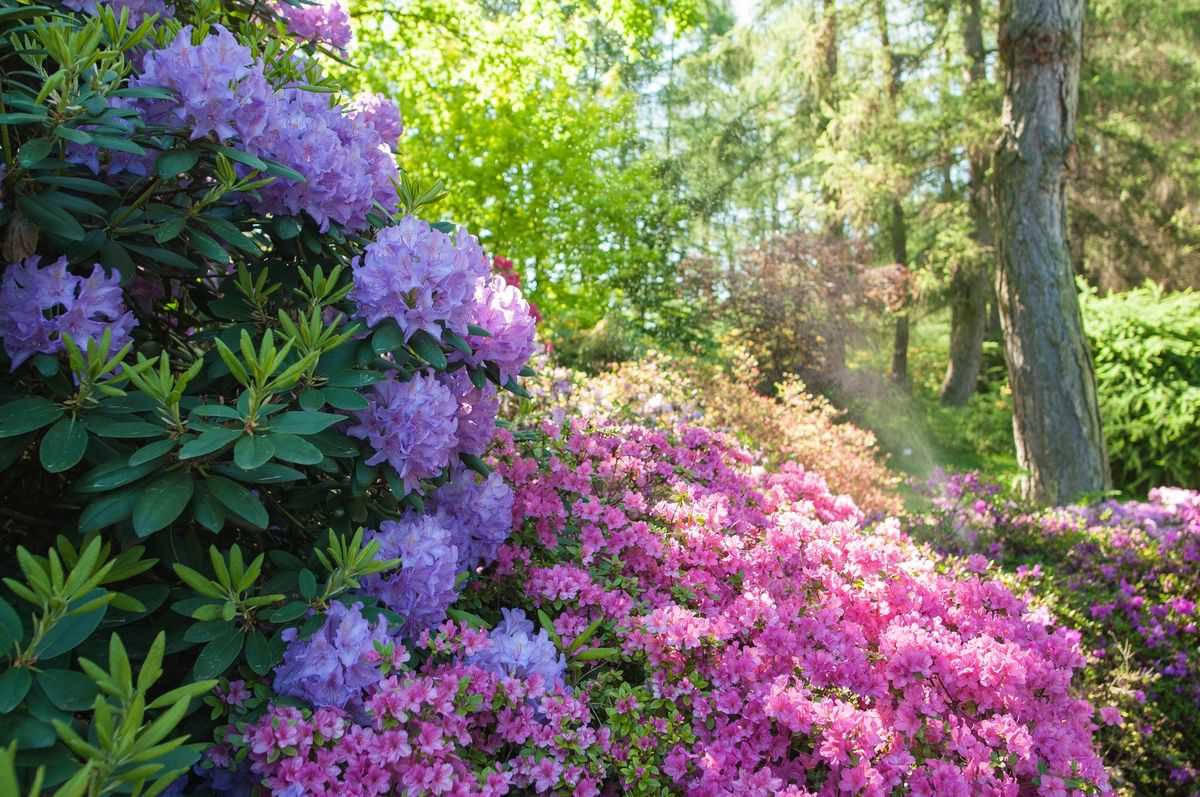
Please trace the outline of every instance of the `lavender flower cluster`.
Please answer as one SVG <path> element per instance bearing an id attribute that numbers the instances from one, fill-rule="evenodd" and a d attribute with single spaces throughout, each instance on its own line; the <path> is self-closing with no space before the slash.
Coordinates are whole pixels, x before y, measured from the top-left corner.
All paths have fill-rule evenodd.
<path id="1" fill-rule="evenodd" d="M 400 631 L 407 638 L 414 638 L 419 632 L 433 627 L 445 619 L 446 611 L 457 597 L 459 550 L 454 543 L 453 518 L 444 512 L 422 515 L 411 512 L 399 521 L 385 521 L 369 536 L 380 541 L 379 558 L 403 560 L 399 570 L 366 578 L 362 586 L 366 592 L 379 598 L 381 603 L 406 619 Z"/>
<path id="2" fill-rule="evenodd" d="M 98 264 L 87 278 L 69 272 L 65 256 L 45 267 L 40 266 L 40 257 L 34 256 L 22 262 L 9 265 L 0 282 L 0 334 L 14 370 L 35 354 L 55 354 L 65 351 L 64 336 L 68 336 L 85 351 L 90 341 L 99 341 L 105 330 L 111 331 L 110 351 L 115 351 L 129 342 L 131 330 L 138 322 L 122 303 L 119 275 L 115 271 L 107 276 Z"/>
<path id="3" fill-rule="evenodd" d="M 500 275 L 476 284 L 475 301 L 471 308 L 469 322 L 488 331 L 491 337 L 473 335 L 468 338 L 473 354 L 464 358 L 469 364 L 477 366 L 488 360 L 498 366 L 502 382 L 517 376 L 533 353 L 535 322 L 530 307 L 519 288 L 509 284 Z"/>
<path id="4" fill-rule="evenodd" d="M 288 31 L 299 39 L 315 43 L 324 43 L 343 52 L 353 39 L 353 33 L 350 23 L 350 18 L 344 6 L 337 0 L 317 0 L 310 2 L 300 1 L 296 4 L 285 2 L 276 3 L 275 11 L 285 20 Z"/>
<path id="5" fill-rule="evenodd" d="M 565 660 L 544 629 L 540 629 L 535 633 L 534 625 L 521 609 L 502 609 L 503 620 L 489 633 L 490 645 L 466 659 L 468 663 L 477 665 L 497 675 L 530 681 L 546 687 L 562 683 L 566 667 Z"/>
<path id="6" fill-rule="evenodd" d="M 281 636 L 288 644 L 283 661 L 275 670 L 274 689 L 277 693 L 305 699 L 315 706 L 344 708 L 360 704 L 363 690 L 379 681 L 379 649 L 390 647 L 395 641 L 388 631 L 386 620 L 381 615 L 373 625 L 363 617 L 361 602 L 348 606 L 334 600 L 327 609 L 325 624 L 308 639 L 300 638 L 296 628 L 286 629 Z"/>
<path id="7" fill-rule="evenodd" d="M 213 136 L 222 143 L 234 143 L 250 154 L 284 164 L 304 177 L 304 183 L 281 177 L 262 189 L 256 212 L 294 215 L 305 211 L 325 230 L 332 221 L 357 231 L 367 227 L 366 215 L 378 204 L 389 210 L 396 202 L 394 180 L 399 173 L 390 148 L 394 142 L 383 139 L 367 114 L 350 112 L 321 94 L 287 86 L 276 91 L 253 52 L 220 25 L 199 44 L 193 44 L 192 26 L 183 27 L 168 47 L 146 54 L 141 74 L 130 81 L 130 85 L 174 89 L 179 99 L 145 101 L 142 105 L 149 123 L 188 131 L 191 139 Z"/>
<path id="8" fill-rule="evenodd" d="M 464 473 L 436 490 L 433 496 L 435 507 L 453 519 L 453 541 L 459 552 L 458 571 L 490 565 L 496 559 L 500 548 L 511 534 L 513 525 L 514 492 L 499 473 L 493 472 L 481 482 L 476 481 L 470 473 Z"/>
<path id="9" fill-rule="evenodd" d="M 476 300 L 477 285 L 488 274 L 488 261 L 477 239 L 460 227 L 455 238 L 432 227 L 428 223 L 410 216 L 380 232 L 354 265 L 352 299 L 358 306 L 357 314 L 372 327 L 390 319 L 397 323 L 407 340 L 420 329 L 440 339 L 443 326 L 458 334 L 464 334 Z"/>

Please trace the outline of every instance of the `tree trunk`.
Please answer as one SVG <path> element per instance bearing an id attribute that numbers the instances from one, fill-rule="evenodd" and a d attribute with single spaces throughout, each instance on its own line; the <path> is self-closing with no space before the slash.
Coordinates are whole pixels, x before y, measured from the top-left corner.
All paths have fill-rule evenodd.
<path id="1" fill-rule="evenodd" d="M 895 315 L 893 327 L 893 343 L 891 373 L 891 379 L 896 384 L 906 388 L 909 384 L 908 361 L 909 332 L 907 263 L 907 227 L 903 207 L 899 199 L 893 199 L 891 210 L 891 240 L 893 261 L 903 268 L 902 281 L 902 299 L 901 304 Z"/>
<path id="2" fill-rule="evenodd" d="M 1002 0 L 999 45 L 1004 74 L 1003 135 L 996 156 L 994 175 L 995 219 L 998 256 L 996 286 L 1007 363 L 1014 400 L 1014 429 L 1019 463 L 1026 473 L 1022 486 L 1027 498 L 1059 505 L 1111 486 L 1101 425 L 1092 360 L 1083 331 L 1068 242 L 1066 179 L 1074 158 L 1074 130 L 1078 96 L 1085 0 Z"/>
<path id="3" fill-rule="evenodd" d="M 993 255 L 993 238 L 987 203 L 985 176 L 988 164 L 986 154 L 976 147 L 968 151 L 968 204 L 972 225 L 971 236 L 982 259 L 970 258 L 958 265 L 951 279 L 951 323 L 949 360 L 940 393 L 941 402 L 948 406 L 963 406 L 976 391 L 981 367 L 983 341 L 987 332 L 988 314 L 988 277 L 986 263 Z M 963 42 L 968 64 L 965 82 L 968 93 L 986 79 L 982 24 L 981 0 L 965 0 L 963 21 Z"/>

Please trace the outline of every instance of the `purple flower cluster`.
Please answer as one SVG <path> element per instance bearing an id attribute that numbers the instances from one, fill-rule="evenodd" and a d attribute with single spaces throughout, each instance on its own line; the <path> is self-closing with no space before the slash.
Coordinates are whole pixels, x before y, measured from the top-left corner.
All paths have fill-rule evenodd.
<path id="1" fill-rule="evenodd" d="M 463 472 L 450 482 L 438 488 L 433 497 L 437 509 L 449 515 L 454 520 L 453 529 L 458 533 L 454 541 L 459 550 L 459 570 L 489 565 L 496 560 L 499 549 L 513 532 L 514 492 L 498 472 L 493 472 L 480 483 L 470 472 Z"/>
<path id="2" fill-rule="evenodd" d="M 490 646 L 468 658 L 468 663 L 475 664 L 497 675 L 529 680 L 538 675 L 544 687 L 562 683 L 566 667 L 565 660 L 544 629 L 535 630 L 534 625 L 521 609 L 502 609 L 503 620 L 490 632 Z"/>
<path id="3" fill-rule="evenodd" d="M 421 631 L 434 627 L 445 619 L 447 610 L 458 596 L 457 582 L 459 551 L 455 543 L 454 520 L 444 512 L 422 515 L 411 512 L 399 521 L 385 521 L 369 536 L 380 541 L 379 558 L 384 559 L 398 558 L 403 562 L 399 569 L 385 574 L 368 576 L 363 582 L 364 591 L 379 598 L 382 604 L 402 616 L 405 621 L 399 632 L 407 638 L 413 638 Z"/>
<path id="4" fill-rule="evenodd" d="M 285 20 L 288 31 L 298 39 L 320 44 L 323 43 L 342 51 L 354 39 L 348 12 L 339 0 L 316 0 L 312 2 L 298 0 L 298 4 L 294 5 L 288 2 L 281 2 L 276 5 L 276 11 Z"/>
<path id="5" fill-rule="evenodd" d="M 350 436 L 368 441 L 375 452 L 365 463 L 372 466 L 386 462 L 397 472 L 408 491 L 417 490 L 422 479 L 438 476 L 447 465 L 459 442 L 457 435 L 459 405 L 457 398 L 435 377 L 419 373 L 404 382 L 392 379 L 376 384 L 368 397 L 369 407 L 354 414 L 359 423 L 346 431 Z"/>
<path id="6" fill-rule="evenodd" d="M 305 177 L 304 183 L 280 177 L 260 191 L 262 199 L 255 210 L 263 213 L 294 214 L 306 212 L 325 230 L 331 221 L 355 230 L 366 227 L 366 216 L 378 204 L 389 210 L 395 203 L 394 177 L 399 173 L 389 145 L 362 114 L 350 113 L 321 94 L 290 87 L 276 91 L 250 49 L 220 25 L 199 44 L 192 44 L 192 26 L 183 27 L 169 47 L 146 54 L 141 75 L 130 81 L 131 85 L 171 88 L 179 95 L 176 101 L 155 100 L 145 103 L 147 119 L 153 124 L 189 131 L 192 139 L 213 135 L 221 142 L 237 141 L 239 148 L 255 156 L 282 163 Z"/>
<path id="7" fill-rule="evenodd" d="M 376 132 L 382 142 L 394 147 L 404 132 L 403 120 L 399 107 L 382 93 L 367 93 L 358 95 L 351 106 L 362 118 L 364 122 Z"/>
<path id="8" fill-rule="evenodd" d="M 358 305 L 357 314 L 373 327 L 388 319 L 395 320 L 407 339 L 421 329 L 440 339 L 443 325 L 458 333 L 464 333 L 475 297 L 476 283 L 488 273 L 488 261 L 476 238 L 460 227 L 455 238 L 431 227 L 428 223 L 410 216 L 395 225 L 381 230 L 376 239 L 354 263 L 353 288 L 349 296 Z"/>
<path id="9" fill-rule="evenodd" d="M 500 371 L 501 382 L 516 377 L 533 353 L 536 323 L 519 288 L 509 285 L 501 276 L 494 276 L 489 280 L 477 283 L 475 301 L 468 321 L 491 332 L 491 337 L 473 335 L 468 338 L 473 354 L 465 359 L 472 365 L 480 365 L 485 361 L 494 362 Z"/>
<path id="10" fill-rule="evenodd" d="M 299 638 L 296 628 L 285 629 L 281 638 L 288 644 L 282 663 L 275 669 L 274 689 L 277 693 L 302 698 L 319 707 L 358 705 L 364 688 L 375 685 L 380 679 L 378 646 L 389 646 L 395 641 L 388 631 L 386 620 L 380 616 L 374 626 L 363 617 L 361 602 L 349 606 L 335 601 L 330 604 L 324 625 L 308 639 Z"/>
<path id="11" fill-rule="evenodd" d="M 482 455 L 495 433 L 499 401 L 496 388 L 490 383 L 485 383 L 483 388 L 476 388 L 463 368 L 439 374 L 438 378 L 451 392 L 458 402 L 457 425 L 458 446 L 455 451 L 478 456 Z"/>
<path id="12" fill-rule="evenodd" d="M 65 256 L 49 266 L 39 267 L 40 257 L 34 256 L 20 263 L 11 264 L 4 272 L 0 287 L 0 334 L 14 370 L 34 354 L 54 354 L 65 350 L 63 336 L 68 334 L 80 348 L 86 350 L 89 341 L 99 341 L 105 330 L 111 330 L 111 353 L 128 343 L 131 330 L 138 322 L 122 303 L 119 275 L 114 270 L 107 278 L 99 265 L 94 266 L 91 274 L 85 278 L 74 275 L 68 270 Z"/>
<path id="13" fill-rule="evenodd" d="M 118 16 L 124 8 L 129 10 L 129 25 L 134 26 L 140 24 L 145 18 L 156 14 L 163 18 L 168 18 L 172 15 L 167 6 L 160 0 L 108 0 L 102 3 L 97 0 L 64 0 L 63 5 L 70 10 L 90 15 L 94 15 L 101 4 L 109 5 Z"/>

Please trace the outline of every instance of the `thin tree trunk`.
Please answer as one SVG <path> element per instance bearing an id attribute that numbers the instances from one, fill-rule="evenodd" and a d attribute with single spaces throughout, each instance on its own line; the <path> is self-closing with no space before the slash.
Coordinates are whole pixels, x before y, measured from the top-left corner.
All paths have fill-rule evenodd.
<path id="1" fill-rule="evenodd" d="M 902 299 L 893 321 L 893 334 L 891 378 L 894 383 L 907 388 L 909 383 L 908 366 L 909 326 L 907 276 L 908 259 L 907 252 L 907 227 L 901 198 L 897 196 L 892 199 L 890 211 L 890 237 L 893 262 L 904 269 L 905 275 Z M 902 82 L 901 65 L 891 45 L 886 0 L 876 0 L 876 14 L 879 27 L 880 42 L 889 81 L 888 96 L 893 105 L 892 112 L 896 111 L 895 105 L 899 100 Z"/>
<path id="2" fill-rule="evenodd" d="M 941 403 L 950 406 L 963 406 L 977 389 L 982 359 L 982 344 L 987 332 L 988 318 L 988 277 L 986 263 L 992 256 L 994 242 L 987 204 L 986 185 L 987 155 L 977 147 L 968 152 L 968 204 L 972 225 L 971 235 L 978 251 L 986 259 L 968 258 L 957 266 L 951 280 L 951 322 L 949 360 L 940 393 Z M 963 42 L 968 65 L 965 81 L 968 92 L 986 79 L 982 24 L 981 0 L 965 0 L 963 22 Z"/>
<path id="3" fill-rule="evenodd" d="M 1028 498 L 1060 505 L 1111 486 L 1091 357 L 1083 331 L 1068 242 L 1066 179 L 1074 159 L 1074 136 L 1086 0 L 1002 0 L 999 46 L 1004 72 L 1003 136 L 996 155 L 994 183 L 997 260 L 996 286 L 1007 363 L 1014 400 L 1014 429 L 1019 463 L 1026 473 L 1022 487 Z"/>

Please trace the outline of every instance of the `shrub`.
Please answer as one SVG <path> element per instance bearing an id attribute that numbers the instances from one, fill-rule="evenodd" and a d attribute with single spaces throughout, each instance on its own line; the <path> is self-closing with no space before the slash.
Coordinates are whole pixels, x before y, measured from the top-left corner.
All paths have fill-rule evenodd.
<path id="1" fill-rule="evenodd" d="M 512 493 L 480 459 L 495 430 L 498 390 L 513 389 L 533 346 L 534 323 L 519 290 L 489 275 L 490 260 L 466 229 L 413 216 L 440 192 L 398 177 L 399 111 L 376 97 L 354 100 L 322 72 L 314 44 L 297 45 L 266 5 L 130 3 L 112 8 L 74 2 L 86 15 L 8 4 L 2 14 L 4 266 L 0 275 L 0 502 L 4 506 L 0 605 L 0 792 L 13 795 L 55 787 L 60 796 L 207 790 L 247 794 L 219 769 L 194 766 L 220 719 L 195 711 L 200 697 L 214 707 L 244 702 L 267 690 L 344 707 L 334 675 L 359 683 L 370 660 L 321 661 L 321 652 L 358 634 L 362 655 L 401 626 L 406 639 L 443 620 L 461 570 L 489 561 L 508 532 Z M 304 34 L 347 31 L 336 14 Z"/>
<path id="2" fill-rule="evenodd" d="M 848 494 L 865 512 L 895 514 L 903 508 L 895 491 L 900 479 L 888 470 L 872 434 L 844 421 L 840 412 L 822 398 L 811 394 L 794 376 L 778 385 L 775 397 L 761 396 L 754 387 L 760 378 L 752 357 L 741 353 L 728 370 L 693 358 L 676 357 L 650 352 L 641 360 L 617 364 L 589 378 L 571 371 L 542 368 L 530 388 L 539 399 L 533 411 L 548 414 L 560 421 L 568 417 L 601 415 L 632 422 L 695 423 L 726 431 L 756 452 L 764 464 L 777 468 L 790 460 L 823 477 L 834 494 Z"/>
<path id="3" fill-rule="evenodd" d="M 1105 435 L 1115 486 L 1141 495 L 1154 486 L 1171 485 L 1200 488 L 1200 390 L 1200 294 L 1188 291 L 1167 294 L 1151 283 L 1137 290 L 1101 297 L 1092 292 L 1084 292 L 1082 305 L 1095 363 Z"/>
<path id="4" fill-rule="evenodd" d="M 380 682 L 363 699 L 364 713 L 275 705 L 262 715 L 236 707 L 229 737 L 255 777 L 264 777 L 276 792 L 300 786 L 303 793 L 376 794 L 401 784 L 415 794 L 572 793 L 733 795 L 870 794 L 1080 794 L 1104 790 L 1105 774 L 1090 746 L 1093 710 L 1071 694 L 1072 673 L 1083 662 L 1074 632 L 1055 626 L 990 577 L 965 570 L 940 571 L 889 522 L 868 531 L 850 500 L 829 495 L 820 480 L 794 466 L 772 474 L 753 467 L 751 457 L 713 432 L 684 426 L 661 432 L 633 426 L 590 426 L 576 422 L 564 434 L 526 435 L 495 450 L 498 470 L 515 486 L 516 534 L 500 549 L 497 567 L 472 579 L 445 625 L 404 650 L 379 646 Z"/>
<path id="5" fill-rule="evenodd" d="M 1084 682 L 1094 701 L 1108 707 L 1098 738 L 1120 794 L 1178 796 L 1193 795 L 1200 780 L 1200 736 L 1196 732 L 1196 713 L 1200 705 L 1200 589 L 1195 578 L 1200 561 L 1200 493 L 1176 489 L 1153 489 L 1148 501 L 1115 502 L 1058 509 L 1036 509 L 1001 497 L 999 489 L 981 481 L 976 473 L 937 477 L 930 483 L 934 511 L 909 521 L 912 533 L 958 555 L 981 551 L 1008 571 L 1013 588 L 1032 591 L 1056 616 L 1081 632 L 1087 655 Z"/>

